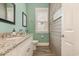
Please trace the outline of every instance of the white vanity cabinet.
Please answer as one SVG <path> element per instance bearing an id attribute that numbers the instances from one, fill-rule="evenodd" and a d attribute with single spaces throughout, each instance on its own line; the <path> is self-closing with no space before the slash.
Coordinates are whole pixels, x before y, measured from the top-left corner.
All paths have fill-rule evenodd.
<path id="1" fill-rule="evenodd" d="M 30 37 L 26 38 L 26 40 L 18 45 L 13 49 L 6 54 L 6 56 L 32 56 L 33 52 L 33 48 L 32 44 L 33 46 L 32 42 L 33 38 L 31 35 Z"/>

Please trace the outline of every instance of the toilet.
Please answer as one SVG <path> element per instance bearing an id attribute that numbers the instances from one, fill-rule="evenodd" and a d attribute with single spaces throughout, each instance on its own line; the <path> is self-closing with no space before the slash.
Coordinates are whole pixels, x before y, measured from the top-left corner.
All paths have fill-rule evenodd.
<path id="1" fill-rule="evenodd" d="M 36 47 L 38 43 L 38 40 L 34 40 L 32 41 L 33 43 L 33 50 L 36 50 Z"/>

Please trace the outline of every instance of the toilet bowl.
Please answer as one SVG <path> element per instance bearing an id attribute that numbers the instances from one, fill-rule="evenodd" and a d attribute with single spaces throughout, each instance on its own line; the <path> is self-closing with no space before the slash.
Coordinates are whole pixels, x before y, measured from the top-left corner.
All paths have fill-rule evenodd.
<path id="1" fill-rule="evenodd" d="M 36 50 L 36 47 L 38 43 L 38 40 L 34 40 L 32 41 L 33 43 L 33 50 Z"/>

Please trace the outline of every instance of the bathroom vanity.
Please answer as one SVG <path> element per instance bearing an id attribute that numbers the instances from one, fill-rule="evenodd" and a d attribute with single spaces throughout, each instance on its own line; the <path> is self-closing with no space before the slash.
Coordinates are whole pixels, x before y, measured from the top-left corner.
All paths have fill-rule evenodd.
<path id="1" fill-rule="evenodd" d="M 0 55 L 5 56 L 32 56 L 33 52 L 33 43 L 32 42 L 33 38 L 31 34 L 26 34 L 28 35 L 21 36 L 17 36 L 3 39 L 0 39 Z"/>

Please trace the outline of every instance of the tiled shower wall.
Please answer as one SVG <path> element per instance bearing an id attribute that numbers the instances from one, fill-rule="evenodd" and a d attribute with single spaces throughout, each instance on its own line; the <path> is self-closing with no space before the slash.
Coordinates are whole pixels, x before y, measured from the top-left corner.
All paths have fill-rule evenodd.
<path id="1" fill-rule="evenodd" d="M 49 5 L 49 10 L 50 14 L 49 12 L 50 16 L 49 15 L 50 23 L 50 48 L 53 50 L 55 50 L 57 55 L 61 55 L 61 17 L 54 20 L 53 15 L 54 17 L 54 15 L 58 10 L 59 8 L 60 10 L 61 4 L 55 3 L 53 3 Z"/>

